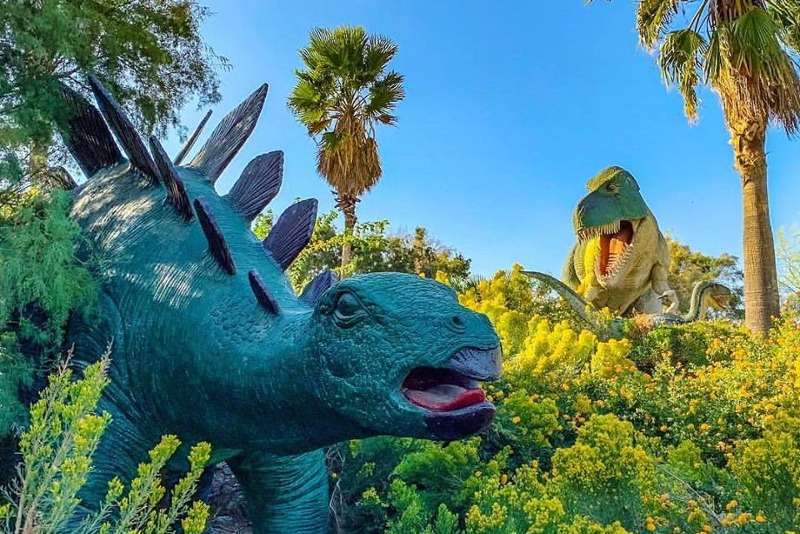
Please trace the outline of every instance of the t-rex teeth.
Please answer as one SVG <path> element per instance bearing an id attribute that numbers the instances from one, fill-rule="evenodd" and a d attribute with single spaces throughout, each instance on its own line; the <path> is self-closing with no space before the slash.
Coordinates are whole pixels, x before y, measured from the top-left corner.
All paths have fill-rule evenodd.
<path id="1" fill-rule="evenodd" d="M 180 165 L 188 153 L 194 145 L 197 139 L 201 133 L 212 114 L 212 110 L 209 110 L 190 136 L 174 160 L 174 165 Z"/>
<path id="2" fill-rule="evenodd" d="M 325 292 L 331 287 L 338 282 L 338 278 L 334 272 L 330 270 L 325 270 L 318 275 L 306 286 L 299 298 L 311 305 L 316 304 Z"/>
<path id="3" fill-rule="evenodd" d="M 307 199 L 294 204 L 281 214 L 269 234 L 262 243 L 263 247 L 277 263 L 284 272 L 308 243 L 314 231 L 318 203 L 316 199 Z"/>
<path id="4" fill-rule="evenodd" d="M 151 136 L 149 140 L 154 159 L 167 190 L 167 200 L 184 220 L 191 221 L 194 215 L 192 210 L 190 201 L 183 182 L 174 166 L 159 141 L 155 136 Z"/>
<path id="5" fill-rule="evenodd" d="M 259 273 L 255 269 L 249 270 L 248 277 L 251 288 L 261 306 L 274 315 L 278 315 L 280 311 L 279 305 L 269 290 Z"/>
<path id="6" fill-rule="evenodd" d="M 210 207 L 203 197 L 199 197 L 194 200 L 194 206 L 200 223 L 209 245 L 209 252 L 222 269 L 232 276 L 236 273 L 236 268 L 228 246 Z"/>
<path id="7" fill-rule="evenodd" d="M 282 183 L 284 163 L 284 156 L 282 151 L 275 151 L 255 157 L 246 167 L 226 197 L 235 209 L 244 216 L 247 221 L 252 221 L 271 201 L 277 195 Z"/>
<path id="8" fill-rule="evenodd" d="M 221 174 L 251 135 L 263 107 L 268 88 L 267 84 L 263 84 L 243 102 L 222 119 L 209 138 L 191 161 L 188 166 L 200 170 L 212 184 L 216 182 Z"/>
<path id="9" fill-rule="evenodd" d="M 66 86 L 62 86 L 60 90 L 63 101 L 68 112 L 67 120 L 58 123 L 59 128 L 66 146 L 75 159 L 86 176 L 90 177 L 101 169 L 122 163 L 124 159 L 107 125 L 99 111 L 85 100 L 81 95 Z"/>
<path id="10" fill-rule="evenodd" d="M 156 167 L 141 138 L 119 104 L 96 77 L 90 75 L 89 82 L 101 112 L 119 141 L 133 166 L 149 178 L 152 184 L 156 185 L 160 183 L 160 177 Z"/>

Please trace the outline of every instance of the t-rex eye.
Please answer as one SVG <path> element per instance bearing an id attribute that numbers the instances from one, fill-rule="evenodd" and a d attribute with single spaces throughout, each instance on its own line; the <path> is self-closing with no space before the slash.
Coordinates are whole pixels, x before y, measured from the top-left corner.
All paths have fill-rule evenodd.
<path id="1" fill-rule="evenodd" d="M 353 294 L 345 292 L 340 295 L 335 305 L 334 312 L 337 319 L 344 321 L 350 321 L 360 315 L 363 310 L 360 302 Z"/>
<path id="2" fill-rule="evenodd" d="M 618 191 L 619 187 L 619 185 L 615 183 L 612 182 L 607 185 L 607 190 L 612 193 L 616 193 Z"/>

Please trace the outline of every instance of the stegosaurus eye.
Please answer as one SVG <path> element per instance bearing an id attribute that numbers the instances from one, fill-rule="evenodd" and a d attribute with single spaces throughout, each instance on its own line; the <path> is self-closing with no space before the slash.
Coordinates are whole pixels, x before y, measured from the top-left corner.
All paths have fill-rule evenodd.
<path id="1" fill-rule="evenodd" d="M 362 306 L 356 297 L 352 294 L 347 292 L 340 295 L 335 305 L 334 312 L 337 318 L 344 320 L 352 319 L 362 311 Z"/>

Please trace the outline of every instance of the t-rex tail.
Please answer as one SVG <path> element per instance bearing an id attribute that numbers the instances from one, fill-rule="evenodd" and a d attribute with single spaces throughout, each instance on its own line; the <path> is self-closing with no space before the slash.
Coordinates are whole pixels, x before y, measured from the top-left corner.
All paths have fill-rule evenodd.
<path id="1" fill-rule="evenodd" d="M 583 321 L 592 328 L 596 327 L 598 322 L 597 318 L 591 309 L 591 305 L 567 285 L 554 277 L 547 274 L 535 271 L 522 271 L 523 274 L 540 281 L 555 291 L 560 296 L 566 300 L 580 318 Z"/>

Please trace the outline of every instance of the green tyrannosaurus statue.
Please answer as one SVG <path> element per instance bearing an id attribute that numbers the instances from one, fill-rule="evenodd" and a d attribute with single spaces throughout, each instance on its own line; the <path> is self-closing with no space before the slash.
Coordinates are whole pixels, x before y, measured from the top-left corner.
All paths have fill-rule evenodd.
<path id="1" fill-rule="evenodd" d="M 580 201 L 574 213 L 573 224 L 578 241 L 570 253 L 563 270 L 562 280 L 597 309 L 608 308 L 616 315 L 630 316 L 636 313 L 656 314 L 662 312 L 662 300 L 670 301 L 666 313 L 674 314 L 679 307 L 677 296 L 667 283 L 670 258 L 668 247 L 655 218 L 642 197 L 636 180 L 626 171 L 618 167 L 610 167 L 588 182 L 589 194 Z"/>
<path id="2" fill-rule="evenodd" d="M 452 288 L 412 275 L 386 273 L 357 276 L 338 282 L 331 272 L 322 273 L 297 297 L 284 272 L 310 239 L 316 215 L 316 200 L 305 200 L 292 205 L 278 219 L 262 244 L 250 230 L 250 223 L 279 191 L 283 170 L 283 153 L 274 152 L 254 158 L 226 196 L 217 195 L 214 183 L 253 131 L 267 93 L 266 84 L 224 118 L 189 164 L 172 163 L 155 137 L 147 148 L 111 95 L 92 77 L 91 84 L 100 112 L 67 87 L 62 90 L 73 115 L 62 127 L 66 144 L 90 179 L 77 190 L 72 213 L 85 238 L 85 254 L 94 258 L 102 284 L 100 313 L 72 318 L 67 336 L 77 365 L 86 365 L 112 346 L 110 381 L 100 405 L 114 417 L 95 455 L 94 468 L 81 496 L 87 512 L 100 503 L 112 475 L 130 481 L 149 450 L 165 433 L 177 434 L 186 445 L 205 440 L 213 446 L 213 462 L 227 461 L 242 488 L 256 533 L 322 533 L 328 530 L 328 483 L 323 448 L 340 441 L 384 434 L 452 441 L 475 434 L 489 425 L 495 411 L 476 382 L 499 376 L 501 355 L 499 339 L 487 318 L 460 306 Z M 124 158 L 110 132 L 109 126 L 126 153 Z"/>

